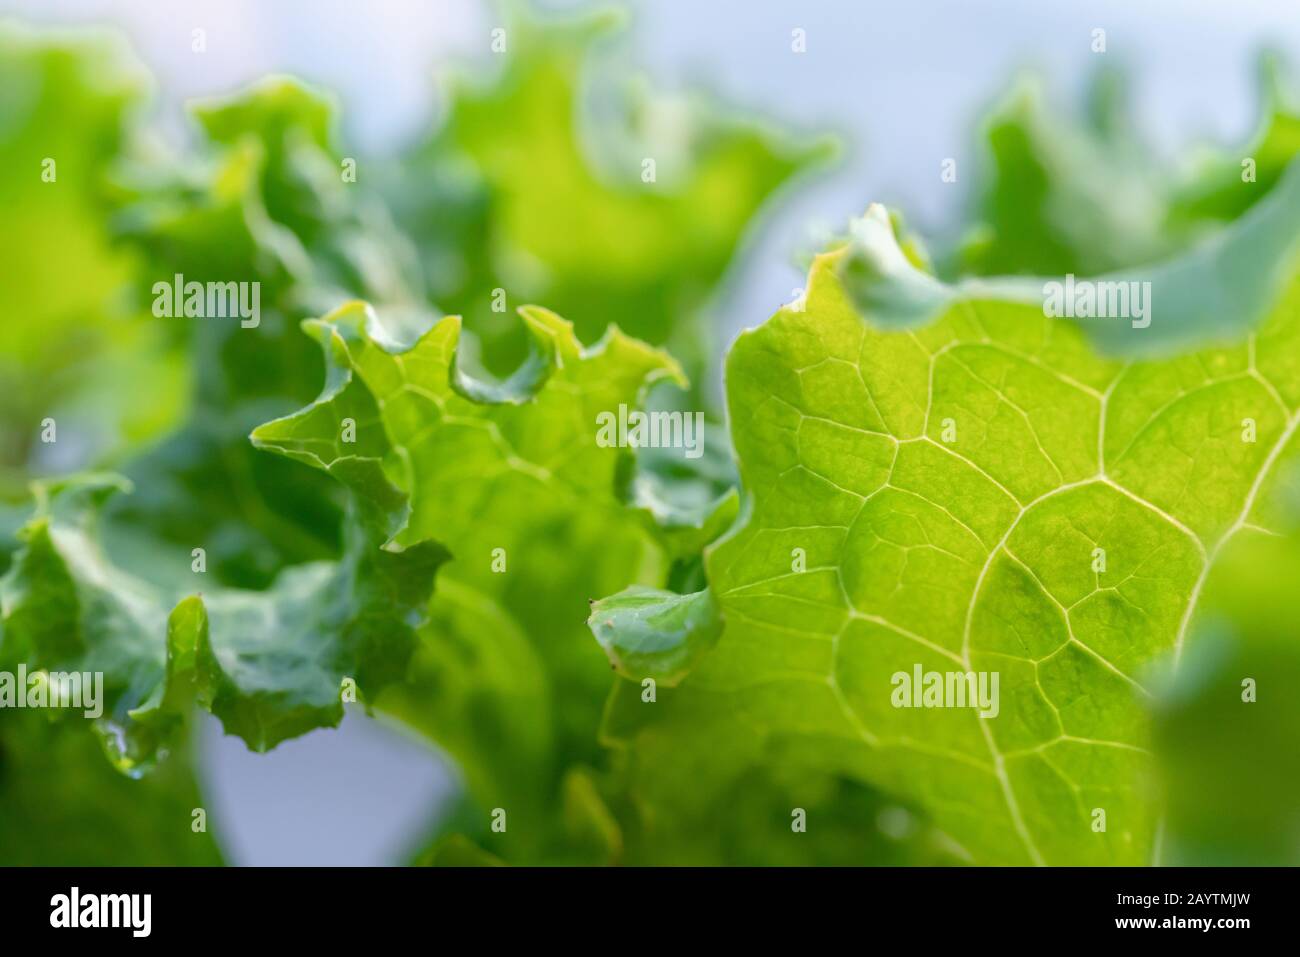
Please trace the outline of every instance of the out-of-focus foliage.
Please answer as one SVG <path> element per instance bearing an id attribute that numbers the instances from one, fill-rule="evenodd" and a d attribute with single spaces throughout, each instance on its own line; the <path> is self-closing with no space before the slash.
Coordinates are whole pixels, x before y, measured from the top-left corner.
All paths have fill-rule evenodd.
<path id="1" fill-rule="evenodd" d="M 1285 62 L 1278 54 L 1270 53 L 1261 58 L 1259 69 L 1262 108 L 1258 130 L 1239 151 L 1203 148 L 1191 164 L 1186 181 L 1178 183 L 1168 214 L 1169 228 L 1177 234 L 1190 234 L 1195 230 L 1230 222 L 1242 215 L 1264 195 L 1275 186 L 1300 150 L 1300 105 L 1296 101 L 1296 90 Z M 1243 188 L 1243 174 L 1253 176 L 1255 189 Z"/>
<path id="2" fill-rule="evenodd" d="M 1236 149 L 1205 145 L 1189 150 L 1190 162 L 1176 162 L 1155 152 L 1131 114 L 1126 76 L 1116 68 L 1098 69 L 1079 116 L 1063 115 L 1037 80 L 1026 78 L 995 108 L 983 128 L 986 169 L 974 188 L 970 228 L 949 273 L 1057 275 L 1067 273 L 1086 276 L 1147 264 L 1174 253 L 1239 217 L 1270 191 L 1300 149 L 1300 112 L 1293 104 L 1280 58 L 1270 54 L 1260 62 L 1261 118 L 1251 141 Z"/>
<path id="3" fill-rule="evenodd" d="M 205 142 L 201 156 L 135 162 L 121 174 L 128 203 L 116 218 L 119 231 L 148 258 L 155 281 L 260 281 L 261 322 L 254 328 L 212 319 L 175 323 L 194 358 L 194 393 L 186 426 L 125 468 L 138 493 L 111 504 L 110 519 L 123 549 L 133 547 L 133 557 L 156 548 L 159 537 L 183 552 L 201 542 L 208 551 L 211 573 L 221 582 L 242 587 L 264 587 L 288 564 L 332 557 L 339 544 L 340 503 L 333 487 L 316 476 L 252 449 L 246 438 L 253 426 L 311 400 L 320 389 L 319 349 L 298 329 L 299 322 L 353 296 L 369 296 L 403 310 L 419 312 L 421 283 L 410 243 L 394 229 L 384 205 L 355 184 L 342 180 L 342 154 L 335 144 L 333 107 L 326 99 L 290 79 L 270 79 L 236 98 L 197 105 L 194 112 Z"/>
<path id="4" fill-rule="evenodd" d="M 89 733 L 82 713 L 6 709 L 0 716 L 0 863 L 14 865 L 212 865 L 222 860 L 211 830 L 194 830 L 193 810 L 204 806 L 190 766 L 188 743 L 178 739 L 172 756 L 145 779 L 123 774 L 107 760 L 98 737 Z M 0 573 L 6 572 L 20 545 L 18 533 L 30 517 L 29 508 L 0 507 Z M 24 658 L 16 639 L 7 639 L 5 617 L 0 614 L 0 671 L 13 675 Z"/>
<path id="5" fill-rule="evenodd" d="M 144 781 L 125 776 L 104 759 L 101 746 L 92 735 L 85 733 L 81 716 L 52 719 L 48 713 L 25 711 L 6 715 L 0 725 L 0 865 L 55 866 L 118 865 L 122 866 L 213 865 L 223 862 L 215 836 L 220 831 L 220 820 L 208 821 L 206 829 L 195 830 L 193 811 L 205 805 L 189 765 L 189 747 L 183 746 Z"/>
<path id="6" fill-rule="evenodd" d="M 1064 119 L 1049 108 L 1039 83 L 1025 79 L 985 122 L 989 171 L 977 188 L 973 230 L 962 251 L 960 270 L 989 275 L 1016 273 L 1093 275 L 1119 266 L 1152 260 L 1168 248 L 1161 229 L 1162 173 L 1139 140 L 1128 118 L 1120 77 L 1111 71 L 1097 74 L 1085 116 L 1080 122 Z"/>
<path id="7" fill-rule="evenodd" d="M 1282 537 L 1256 532 L 1245 536 L 1223 555 L 1203 591 L 1192 640 L 1176 674 L 1167 675 L 1156 706 L 1155 739 L 1167 809 L 1161 856 L 1162 863 L 1192 865 L 1300 865 L 1300 753 L 1294 744 L 1300 737 L 1300 712 L 1294 690 L 1300 687 L 1300 648 L 1293 625 L 1300 617 L 1295 584 L 1300 578 L 1300 541 L 1293 526 Z"/>
<path id="8" fill-rule="evenodd" d="M 154 435 L 173 421 L 178 411 L 175 399 L 184 373 L 165 351 L 167 332 L 135 310 L 124 292 L 142 267 L 138 259 L 113 244 L 109 233 L 108 169 L 130 141 L 129 119 L 149 81 L 122 46 L 108 37 L 84 37 L 52 45 L 23 29 L 0 28 L 0 202 L 5 224 L 0 233 L 0 316 L 0 497 L 16 492 L 28 467 L 59 470 L 118 453 L 125 445 Z M 54 417 L 61 431 L 58 444 L 41 443 L 42 422 Z"/>
<path id="9" fill-rule="evenodd" d="M 749 224 L 772 193 L 800 171 L 834 152 L 829 141 L 799 142 L 755 124 L 734 119 L 703 99 L 655 95 L 610 75 L 609 64 L 593 56 L 623 18 L 607 10 L 565 22 L 542 23 L 516 14 L 504 29 L 506 47 L 499 73 L 489 79 L 455 77 L 444 125 L 402 162 L 389 192 L 400 220 L 417 242 L 433 300 L 446 311 L 462 315 L 483 340 L 484 362 L 497 371 L 512 368 L 523 356 L 527 342 L 512 317 L 514 305 L 541 302 L 573 322 L 581 341 L 595 341 L 612 321 L 640 340 L 668 345 L 694 379 L 708 356 L 708 326 L 701 321 Z M 600 93 L 592 116 L 582 109 L 582 92 L 591 85 Z M 496 289 L 506 292 L 505 300 L 493 303 Z"/>

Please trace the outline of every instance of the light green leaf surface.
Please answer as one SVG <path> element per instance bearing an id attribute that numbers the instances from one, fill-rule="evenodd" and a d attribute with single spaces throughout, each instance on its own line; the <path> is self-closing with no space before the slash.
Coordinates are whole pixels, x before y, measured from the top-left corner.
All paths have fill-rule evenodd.
<path id="1" fill-rule="evenodd" d="M 1201 588 L 1220 551 L 1246 528 L 1270 525 L 1277 463 L 1293 458 L 1300 411 L 1300 291 L 1292 258 L 1285 289 L 1257 331 L 1198 351 L 1157 359 L 1104 357 L 1074 323 L 1046 318 L 1040 305 L 958 293 L 945 300 L 930 323 L 901 328 L 860 312 L 842 277 L 866 283 L 850 247 L 822 256 L 813 267 L 807 295 L 736 341 L 727 364 L 729 416 L 746 498 L 738 526 L 707 555 L 708 579 L 727 626 L 723 637 L 674 693 L 636 715 L 612 702 L 607 735 L 632 755 L 634 789 L 663 809 L 710 801 L 747 768 L 791 754 L 872 784 L 917 806 L 974 861 L 985 863 L 1141 863 L 1153 859 L 1157 823 L 1151 780 L 1148 668 L 1183 651 Z M 895 674 L 927 671 L 999 673 L 999 713 L 983 719 L 973 708 L 895 708 Z M 1156 322 L 1179 322 L 1156 299 Z M 875 214 L 878 236 L 893 236 L 883 215 Z M 1106 811 L 1106 830 L 1094 831 L 1095 808 Z"/>
<path id="2" fill-rule="evenodd" d="M 467 585 L 441 577 L 429 611 L 429 620 L 419 629 L 419 640 L 404 681 L 388 687 L 376 702 L 379 709 L 398 718 L 433 741 L 454 758 L 468 795 L 484 809 L 507 805 L 522 816 L 524 808 L 542 808 L 551 788 L 556 764 L 553 689 L 545 665 L 526 631 L 491 597 Z M 483 828 L 488 819 L 480 813 L 476 821 Z"/>

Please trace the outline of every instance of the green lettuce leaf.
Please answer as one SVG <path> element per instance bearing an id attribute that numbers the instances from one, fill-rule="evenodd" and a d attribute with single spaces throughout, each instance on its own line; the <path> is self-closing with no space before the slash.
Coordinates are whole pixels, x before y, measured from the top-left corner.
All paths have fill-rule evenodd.
<path id="1" fill-rule="evenodd" d="M 615 477 L 619 495 L 626 504 L 638 510 L 647 528 L 651 529 L 675 561 L 671 576 L 675 590 L 686 590 L 689 582 L 702 580 L 701 556 L 704 547 L 726 530 L 735 518 L 739 502 L 736 490 L 737 478 L 724 424 L 702 418 L 695 454 L 679 448 L 661 447 L 636 448 L 620 458 Z M 647 401 L 647 410 L 693 416 L 690 396 L 668 383 L 653 389 Z"/>
<path id="2" fill-rule="evenodd" d="M 627 685 L 613 697 L 605 734 L 630 756 L 632 788 L 664 815 L 709 804 L 750 768 L 779 763 L 785 755 L 860 780 L 917 806 L 974 863 L 1139 863 L 1152 860 L 1159 803 L 1153 799 L 1149 669 L 1181 655 L 1208 573 L 1242 531 L 1273 524 L 1278 465 L 1295 457 L 1300 418 L 1299 299 L 1293 225 L 1289 244 L 1257 225 L 1292 209 L 1294 180 L 1215 249 L 1226 260 L 1281 258 L 1260 264 L 1288 277 L 1264 319 L 1252 332 L 1248 304 L 1216 345 L 1184 352 L 1162 337 L 1163 353 L 1140 347 L 1157 324 L 1178 326 L 1181 307 L 1222 280 L 1209 274 L 1166 303 L 1155 292 L 1151 330 L 1130 328 L 1126 320 L 1071 321 L 1046 318 L 1040 297 L 1002 298 L 997 284 L 943 286 L 908 266 L 885 214 L 875 208 L 859 230 L 859 241 L 817 259 L 805 295 L 733 346 L 727 365 L 729 418 L 746 500 L 737 527 L 708 551 L 708 583 L 727 625 L 715 649 L 656 703 L 629 707 Z M 982 707 L 912 707 L 899 690 L 917 671 L 1000 676 L 998 698 Z M 1100 338 L 1130 346 L 1130 355 L 1100 353 L 1088 335 L 1097 323 L 1123 324 L 1128 334 Z"/>
<path id="3" fill-rule="evenodd" d="M 220 588 L 186 597 L 143 580 L 107 561 L 97 538 L 97 517 L 103 498 L 128 487 L 113 476 L 88 476 L 37 485 L 38 511 L 20 532 L 21 545 L 0 585 L 3 630 L 0 661 L 35 672 L 76 672 L 103 676 L 97 714 L 88 714 L 110 760 L 127 774 L 138 775 L 154 766 L 181 736 L 194 703 L 216 714 L 226 729 L 258 752 L 317 727 L 338 725 L 345 700 L 374 697 L 387 685 L 404 677 L 438 566 L 446 552 L 428 543 L 404 550 L 383 549 L 387 516 L 373 501 L 357 494 L 348 522 L 345 551 L 341 561 L 301 565 L 285 571 L 265 593 Z M 176 556 L 194 570 L 192 592 L 202 580 L 201 559 Z"/>
<path id="4" fill-rule="evenodd" d="M 506 860 L 535 860 L 553 846 L 561 784 L 570 769 L 602 757 L 595 735 L 609 667 L 583 634 L 588 600 L 635 581 L 662 585 L 670 563 L 657 537 L 617 493 L 616 474 L 625 451 L 597 443 L 597 415 L 625 406 L 639 408 L 653 383 L 682 379 L 671 358 L 613 328 L 593 347 L 582 346 L 569 323 L 546 310 L 526 306 L 519 313 L 533 340 L 532 356 L 504 383 L 475 379 L 458 364 L 462 330 L 459 317 L 446 317 L 413 339 L 392 332 L 378 312 L 355 302 L 305 328 L 324 345 L 331 386 L 315 404 L 254 430 L 252 443 L 329 472 L 361 494 L 386 482 L 401 493 L 386 528 L 396 548 L 437 541 L 453 556 L 440 576 L 447 590 L 434 596 L 407 687 L 391 691 L 384 704 L 426 733 L 458 759 L 482 808 L 504 807 L 513 823 L 484 849 Z M 354 442 L 342 440 L 347 419 L 355 426 Z"/>
<path id="5" fill-rule="evenodd" d="M 616 670 L 625 677 L 644 682 L 647 678 L 671 687 L 677 684 L 691 669 L 697 660 L 711 649 L 721 631 L 721 622 L 713 596 L 708 589 L 687 595 L 641 586 L 632 586 L 612 596 L 592 602 L 590 627 Z"/>
<path id="6" fill-rule="evenodd" d="M 235 320 L 176 318 L 153 319 L 187 341 L 196 373 L 189 417 L 182 429 L 122 468 L 141 493 L 110 503 L 108 519 L 116 555 L 142 569 L 161 539 L 176 546 L 207 548 L 214 577 L 227 586 L 265 588 L 287 565 L 335 557 L 339 549 L 342 502 L 330 481 L 249 447 L 246 436 L 255 425 L 309 402 L 321 388 L 318 349 L 298 329 L 299 322 L 357 296 L 369 296 L 418 315 L 423 286 L 409 242 L 395 230 L 382 203 L 364 187 L 364 163 L 354 182 L 345 178 L 345 150 L 336 143 L 334 107 L 325 96 L 288 78 L 270 78 L 235 96 L 196 104 L 192 111 L 203 141 L 199 157 L 156 157 L 123 167 L 117 232 L 147 256 L 152 272 L 140 295 L 180 274 L 186 282 L 260 282 L 260 323 L 248 329 Z"/>

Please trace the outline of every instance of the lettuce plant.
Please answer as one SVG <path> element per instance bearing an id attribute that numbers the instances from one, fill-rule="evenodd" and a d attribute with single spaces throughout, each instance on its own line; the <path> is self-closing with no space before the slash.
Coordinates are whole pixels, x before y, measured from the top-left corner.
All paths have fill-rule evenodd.
<path id="1" fill-rule="evenodd" d="M 1114 79 L 1100 79 L 1087 123 L 1050 122 L 1033 94 L 1021 93 L 989 123 L 990 175 L 976 189 L 970 227 L 931 261 L 897 216 L 874 206 L 812 264 L 804 293 L 726 350 L 724 411 L 707 408 L 712 304 L 747 228 L 778 188 L 830 152 L 824 141 L 778 134 L 697 99 L 676 103 L 628 89 L 585 111 L 582 86 L 610 17 L 558 22 L 515 18 L 499 74 L 453 85 L 443 122 L 399 157 L 364 157 L 341 141 L 329 97 L 283 76 L 194 108 L 195 143 L 176 153 L 157 145 L 138 111 L 145 83 L 127 53 L 105 38 L 68 42 L 0 31 L 0 156 L 34 173 L 0 184 L 17 224 L 4 247 L 16 279 L 3 287 L 0 386 L 20 398 L 0 412 L 0 670 L 103 675 L 103 713 L 95 719 L 0 708 L 0 860 L 27 863 L 215 863 L 222 826 L 192 827 L 203 800 L 192 771 L 192 716 L 205 710 L 255 752 L 338 724 L 353 705 L 414 730 L 456 764 L 462 799 L 411 844 L 406 859 L 431 864 L 1084 864 L 1293 861 L 1290 653 L 1275 624 L 1293 613 L 1296 427 L 1300 419 L 1300 178 L 1288 169 L 1298 143 L 1275 67 L 1252 171 L 1222 150 L 1168 181 L 1124 119 Z M 197 283 L 258 282 L 259 322 L 151 316 L 148 290 L 177 276 Z M 604 417 L 679 416 L 688 409 L 705 424 L 699 456 L 598 438 Z M 1075 274 L 1104 298 L 1074 309 Z M 1208 774 L 1197 743 L 1238 774 Z M 1126 315 L 1088 318 L 1123 293 Z"/>

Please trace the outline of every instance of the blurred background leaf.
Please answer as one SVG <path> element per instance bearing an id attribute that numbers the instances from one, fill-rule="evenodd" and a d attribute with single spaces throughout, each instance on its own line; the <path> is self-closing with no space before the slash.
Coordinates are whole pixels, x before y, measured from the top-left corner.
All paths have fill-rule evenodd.
<path id="1" fill-rule="evenodd" d="M 142 275 L 140 259 L 113 245 L 107 224 L 111 208 L 106 171 L 129 144 L 132 119 L 151 81 L 122 42 L 106 33 L 52 44 L 22 28 L 0 24 L 0 166 L 8 172 L 0 181 L 0 206 L 5 212 L 5 228 L 0 231 L 0 258 L 5 273 L 0 288 L 0 454 L 0 497 L 16 496 L 29 469 L 60 472 L 110 458 L 172 425 L 180 412 L 176 400 L 184 379 L 184 368 L 167 349 L 166 332 L 133 305 L 123 291 Z M 44 419 L 56 419 L 58 444 L 39 441 Z"/>
<path id="2" fill-rule="evenodd" d="M 1285 535 L 1251 532 L 1232 544 L 1206 582 L 1187 650 L 1176 675 L 1166 674 L 1155 707 L 1155 737 L 1163 792 L 1168 805 L 1161 862 L 1174 865 L 1300 866 L 1300 708 L 1300 644 L 1295 627 L 1300 618 L 1300 597 L 1294 584 L 1300 580 L 1300 537 L 1293 516 Z M 1285 478 L 1292 506 L 1300 502 L 1294 471 Z"/>

